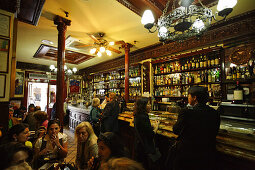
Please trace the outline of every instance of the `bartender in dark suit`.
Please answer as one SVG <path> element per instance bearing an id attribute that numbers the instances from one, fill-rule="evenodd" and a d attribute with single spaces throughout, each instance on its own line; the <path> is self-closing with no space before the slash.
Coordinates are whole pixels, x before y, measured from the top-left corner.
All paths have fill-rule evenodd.
<path id="1" fill-rule="evenodd" d="M 116 97 L 115 93 L 110 93 L 109 96 L 109 101 L 106 105 L 103 112 L 101 123 L 101 133 L 108 132 L 113 132 L 117 133 L 118 131 L 118 117 L 120 110 L 119 104 L 116 98 Z"/>
<path id="2" fill-rule="evenodd" d="M 209 96 L 208 93 L 207 88 L 199 86 L 193 86 L 188 91 L 188 99 L 189 107 L 185 108 L 179 113 L 177 121 L 173 128 L 174 133 L 178 135 L 177 148 L 176 154 L 173 163 L 173 169 L 176 170 L 213 170 L 215 165 L 215 159 L 216 147 L 215 149 L 216 141 L 216 136 L 218 132 L 220 123 L 220 116 L 218 112 L 212 108 L 206 105 Z"/>

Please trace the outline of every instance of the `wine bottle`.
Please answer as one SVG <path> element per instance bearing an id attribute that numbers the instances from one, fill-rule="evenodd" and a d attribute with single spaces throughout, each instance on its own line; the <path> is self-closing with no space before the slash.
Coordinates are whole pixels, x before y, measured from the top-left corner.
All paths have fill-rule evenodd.
<path id="1" fill-rule="evenodd" d="M 195 67 L 195 60 L 193 56 L 192 62 L 192 66 L 191 64 L 193 70 Z"/>
<path id="2" fill-rule="evenodd" d="M 237 81 L 236 84 L 236 86 L 234 90 L 234 94 L 232 103 L 235 104 L 239 104 L 243 103 L 243 88 L 239 85 L 239 81 Z"/>
<path id="3" fill-rule="evenodd" d="M 195 63 L 197 69 L 198 67 L 199 69 L 199 58 L 196 59 L 196 65 Z"/>
<path id="4" fill-rule="evenodd" d="M 204 67 L 206 67 L 208 66 L 207 58 L 205 54 L 204 57 L 204 65 L 203 63 Z"/>
<path id="5" fill-rule="evenodd" d="M 204 67 L 204 64 L 202 54 L 200 57 L 200 68 Z"/>
<path id="6" fill-rule="evenodd" d="M 236 80 L 237 76 L 237 74 L 236 67 L 233 67 L 232 70 L 232 79 L 235 80 Z"/>

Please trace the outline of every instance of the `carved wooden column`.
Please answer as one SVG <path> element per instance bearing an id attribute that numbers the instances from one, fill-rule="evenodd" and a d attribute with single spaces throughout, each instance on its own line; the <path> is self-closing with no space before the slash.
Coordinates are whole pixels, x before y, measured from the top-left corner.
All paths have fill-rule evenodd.
<path id="1" fill-rule="evenodd" d="M 66 19 L 59 16 L 56 16 L 54 20 L 54 24 L 57 25 L 58 33 L 58 47 L 57 66 L 57 85 L 56 104 L 56 117 L 60 120 L 61 126 L 62 127 L 63 127 L 63 123 L 64 113 L 63 109 L 64 101 L 64 91 L 65 75 L 64 71 L 65 59 L 65 34 L 67 26 L 70 26 L 71 21 Z"/>
<path id="2" fill-rule="evenodd" d="M 128 44 L 130 43 L 126 43 L 121 47 L 124 47 L 125 51 L 125 100 L 127 104 L 129 101 L 129 56 L 130 48 L 134 45 Z"/>

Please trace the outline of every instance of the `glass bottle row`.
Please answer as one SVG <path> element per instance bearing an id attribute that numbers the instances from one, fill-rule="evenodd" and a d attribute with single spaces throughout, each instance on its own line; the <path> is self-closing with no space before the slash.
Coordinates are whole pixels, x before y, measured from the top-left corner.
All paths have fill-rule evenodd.
<path id="1" fill-rule="evenodd" d="M 194 56 L 189 58 L 181 59 L 177 61 L 165 63 L 155 65 L 154 72 L 156 74 L 161 74 L 175 72 L 184 70 L 188 70 L 193 69 L 210 67 L 215 66 L 219 66 L 220 62 L 220 56 L 219 52 L 212 52 L 214 53 L 205 54 Z"/>
<path id="2" fill-rule="evenodd" d="M 163 75 L 158 76 L 154 76 L 155 81 L 155 85 L 159 86 L 160 85 L 173 85 L 186 84 L 207 83 L 211 83 L 220 82 L 220 69 L 218 68 L 214 68 L 216 69 L 212 69 L 206 70 L 193 72 L 179 73 Z"/>

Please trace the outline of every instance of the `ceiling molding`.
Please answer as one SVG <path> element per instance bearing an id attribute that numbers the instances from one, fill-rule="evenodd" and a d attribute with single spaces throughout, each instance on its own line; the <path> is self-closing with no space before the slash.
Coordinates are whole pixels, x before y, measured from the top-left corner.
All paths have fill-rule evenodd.
<path id="1" fill-rule="evenodd" d="M 58 49 L 56 47 L 50 46 L 43 44 L 42 43 L 36 52 L 33 57 L 36 58 L 45 59 L 50 60 L 57 61 L 57 53 Z M 95 56 L 85 54 L 72 51 L 68 50 L 65 50 L 65 62 L 68 63 L 73 64 L 77 64 L 77 65 L 84 62 L 89 60 L 95 57 Z"/>

